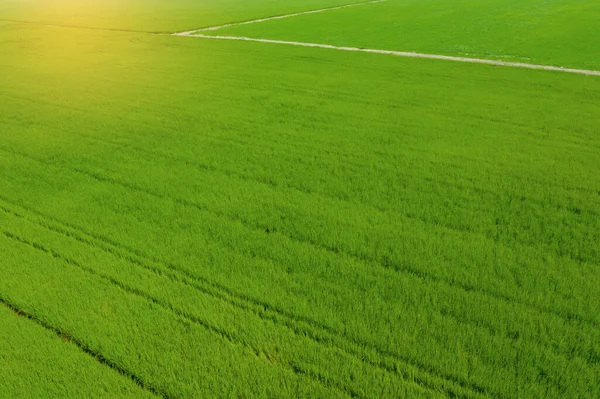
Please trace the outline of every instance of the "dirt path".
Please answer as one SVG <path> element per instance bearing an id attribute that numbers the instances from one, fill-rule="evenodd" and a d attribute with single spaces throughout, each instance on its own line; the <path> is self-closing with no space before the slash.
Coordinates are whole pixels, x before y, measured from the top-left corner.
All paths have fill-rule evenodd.
<path id="1" fill-rule="evenodd" d="M 245 41 L 275 44 L 330 49 L 341 51 L 348 51 L 381 54 L 413 58 L 431 59 L 458 62 L 492 65 L 493 66 L 510 67 L 551 71 L 584 75 L 600 76 L 600 71 L 559 67 L 559 66 L 544 65 L 516 62 L 503 61 L 499 60 L 471 58 L 463 57 L 420 53 L 373 49 L 338 46 L 323 44 L 300 42 L 265 39 L 231 36 L 217 36 L 198 34 L 173 34 L 179 36 L 195 37 L 207 39 Z"/>
<path id="2" fill-rule="evenodd" d="M 176 33 L 173 35 L 182 36 L 188 36 L 197 32 L 218 30 L 218 29 L 235 26 L 251 24 L 274 20 L 289 18 L 302 15 L 319 13 L 353 7 L 383 2 L 388 0 L 373 0 L 369 1 L 325 8 L 295 13 L 276 16 L 241 22 L 227 24 L 203 28 L 190 31 Z"/>

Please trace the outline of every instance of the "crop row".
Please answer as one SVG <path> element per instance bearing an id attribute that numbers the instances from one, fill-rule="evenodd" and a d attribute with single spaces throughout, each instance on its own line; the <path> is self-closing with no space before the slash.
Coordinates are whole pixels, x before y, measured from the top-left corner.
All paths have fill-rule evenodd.
<path id="1" fill-rule="evenodd" d="M 272 303 L 274 302 L 273 291 L 280 291 L 279 300 L 275 301 L 277 307 L 286 309 L 292 314 L 318 316 L 320 323 L 331 326 L 331 320 L 335 321 L 341 315 L 335 315 L 339 310 L 334 308 L 349 301 L 350 307 L 346 306 L 342 309 L 344 314 L 351 314 L 365 309 L 356 306 L 364 306 L 368 303 L 370 307 L 364 320 L 365 316 L 360 317 L 354 316 L 354 320 L 348 317 L 340 324 L 349 336 L 355 339 L 365 340 L 365 332 L 370 333 L 367 342 L 374 341 L 370 344 L 378 349 L 379 353 L 390 353 L 401 359 L 406 357 L 405 348 L 390 350 L 390 343 L 397 342 L 398 348 L 409 339 L 413 340 L 418 337 L 409 335 L 413 328 L 427 328 L 428 333 L 422 334 L 434 334 L 441 337 L 445 335 L 464 334 L 475 335 L 484 340 L 487 349 L 492 345 L 502 345 L 504 351 L 514 345 L 513 340 L 505 338 L 493 329 L 491 331 L 480 327 L 475 327 L 480 323 L 481 315 L 485 314 L 481 308 L 474 308 L 472 302 L 475 298 L 480 299 L 481 295 L 467 291 L 462 294 L 452 287 L 446 287 L 442 284 L 433 284 L 428 280 L 423 280 L 417 277 L 408 275 L 398 275 L 394 273 L 381 274 L 377 273 L 371 277 L 367 276 L 378 268 L 365 269 L 355 258 L 356 266 L 352 269 L 348 263 L 353 260 L 342 254 L 335 254 L 328 252 L 325 264 L 321 259 L 318 264 L 324 265 L 329 264 L 326 270 L 321 270 L 319 275 L 315 276 L 311 274 L 302 273 L 299 277 L 293 272 L 293 281 L 286 281 L 285 276 L 289 271 L 281 270 L 278 265 L 272 263 L 267 259 L 260 259 L 252 261 L 251 268 L 245 269 L 250 272 L 257 273 L 259 266 L 264 270 L 261 274 L 270 276 L 270 282 L 275 281 L 276 287 L 265 287 L 260 275 L 244 276 L 238 267 L 250 261 L 250 258 L 242 257 L 228 251 L 220 245 L 205 243 L 206 249 L 202 251 L 201 244 L 201 236 L 197 235 L 194 238 L 195 252 L 213 256 L 212 262 L 225 259 L 225 261 L 215 265 L 208 261 L 201 263 L 207 267 L 230 273 L 218 279 L 221 284 L 231 286 L 231 282 L 238 282 L 236 290 L 240 290 L 239 286 L 245 288 L 241 291 L 247 293 L 249 288 L 254 288 L 255 293 L 251 296 L 258 298 L 263 298 Z M 289 303 L 282 302 L 286 289 L 293 289 L 302 286 L 310 287 L 313 300 L 306 298 L 306 291 L 299 291 L 293 299 L 293 304 L 297 305 L 303 297 L 310 301 L 305 309 L 299 312 L 297 308 L 291 307 Z M 542 317 L 525 309 L 522 311 L 523 320 L 513 321 L 514 325 L 525 325 L 528 320 L 530 325 L 534 320 L 548 322 L 548 317 Z M 568 327 L 571 333 L 579 333 L 577 324 L 571 326 L 563 320 L 554 317 L 549 319 L 557 326 L 550 328 L 556 332 L 561 324 L 563 329 Z M 363 299 L 364 292 L 375 292 L 385 295 L 393 294 L 395 298 L 399 298 L 403 302 L 395 302 L 389 303 L 390 299 L 385 297 L 381 299 L 373 296 Z M 350 292 L 354 297 L 349 296 L 335 299 L 336 295 L 348 295 L 347 288 L 342 291 L 342 287 L 353 282 L 363 285 L 359 291 Z M 197 275 L 205 275 L 206 271 L 178 261 L 177 267 Z M 530 346 L 536 343 L 535 339 L 524 341 L 516 340 L 519 344 L 523 341 L 523 346 L 532 351 L 547 354 L 547 350 L 540 348 L 536 350 Z M 529 333 L 523 330 L 505 331 L 506 337 L 527 337 Z M 378 335 L 390 328 L 394 328 L 396 334 L 402 330 L 401 326 L 404 326 L 404 337 L 383 335 Z M 496 363 L 501 351 L 494 352 L 492 347 L 489 353 L 478 353 L 479 356 L 491 356 L 491 361 Z M 438 349 L 432 350 L 429 346 L 432 342 L 425 342 L 423 350 L 434 352 L 442 350 L 449 351 L 442 342 Z M 430 363 L 425 365 L 425 369 L 429 368 L 443 375 L 447 372 L 444 367 L 434 366 Z M 578 364 L 577 358 L 571 358 L 555 357 L 556 361 Z M 469 374 L 473 375 L 474 371 L 470 371 L 464 374 L 455 372 L 449 374 L 451 378 L 462 380 L 461 375 Z M 182 209 L 175 209 L 182 219 L 193 220 L 196 216 L 181 214 Z M 490 302 L 497 307 L 505 301 L 492 301 L 488 299 L 482 306 L 488 307 Z M 370 329 L 380 325 L 375 332 L 365 330 L 360 324 L 366 321 Z M 502 313 L 515 317 L 511 311 L 516 307 L 508 302 L 511 312 L 504 309 Z M 582 347 L 580 353 L 587 359 L 590 348 Z M 586 338 L 582 337 L 580 342 L 587 345 L 593 342 L 593 338 Z M 216 229 L 215 221 L 205 220 L 205 225 Z M 229 224 L 226 228 L 230 236 L 235 231 L 234 225 Z M 505 359 L 503 367 L 516 367 L 510 360 Z M 440 360 L 447 359 L 452 356 L 447 353 L 441 352 Z M 222 269 L 226 262 L 233 262 L 228 271 Z M 408 356 L 414 363 L 419 357 L 418 351 L 416 355 Z M 286 243 L 280 239 L 277 244 L 272 246 L 279 248 Z M 388 282 L 390 288 L 384 288 L 383 281 L 389 280 L 394 279 Z M 315 297 L 314 292 L 325 294 L 324 298 Z M 484 357 L 479 368 L 486 369 Z M 286 248 L 290 250 L 294 248 L 293 243 L 288 243 Z M 278 269 L 281 276 L 282 272 L 284 277 L 278 277 L 274 274 Z M 490 319 L 484 321 L 489 325 L 495 325 Z M 294 252 L 285 251 L 289 254 L 299 255 L 298 251 Z M 307 246 L 303 245 L 299 248 L 306 252 Z M 218 277 L 217 273 L 208 275 L 212 278 Z M 407 308 L 418 310 L 415 314 L 414 311 L 407 312 Z M 496 322 L 496 328 L 501 330 L 501 324 Z M 334 280 L 338 285 L 343 284 L 338 288 L 332 284 Z M 304 282 L 293 283 L 301 277 Z M 463 297 L 464 304 L 460 306 L 460 297 Z M 418 349 L 418 341 L 414 341 L 413 345 Z M 374 287 L 363 286 L 367 282 Z M 362 276 L 356 273 L 363 269 Z M 419 281 L 418 286 L 423 287 L 418 291 L 416 288 Z M 66 177 L 64 169 L 60 174 Z M 477 344 L 474 349 L 481 351 Z M 505 382 L 510 380 L 507 373 Z M 456 371 L 456 365 L 452 365 L 452 369 Z M 475 387 L 479 383 L 469 383 Z M 314 253 L 312 263 L 316 262 Z M 124 192 L 121 196 L 131 195 Z M 139 204 L 146 201 L 134 201 Z M 305 260 L 311 263 L 310 257 Z M 468 363 L 474 360 L 468 358 Z M 113 195 L 120 195 L 116 191 Z M 277 234 L 271 234 L 269 236 L 277 236 Z M 317 288 L 320 284 L 324 288 Z M 254 287 L 251 286 L 253 278 Z M 199 261 L 192 264 L 198 265 Z M 449 299 L 444 299 L 446 294 Z M 341 327 L 329 327 L 339 329 Z M 112 187 L 111 192 L 116 190 Z M 428 327 L 431 323 L 435 325 Z M 387 312 L 387 319 L 384 313 Z M 247 238 L 247 233 L 243 236 Z M 405 290 L 401 286 L 406 286 Z M 549 338 L 549 342 L 554 341 Z M 32 164 L 27 166 L 31 168 Z M 242 229 L 239 234 L 243 233 Z M 512 388 L 512 384 L 508 384 Z"/>

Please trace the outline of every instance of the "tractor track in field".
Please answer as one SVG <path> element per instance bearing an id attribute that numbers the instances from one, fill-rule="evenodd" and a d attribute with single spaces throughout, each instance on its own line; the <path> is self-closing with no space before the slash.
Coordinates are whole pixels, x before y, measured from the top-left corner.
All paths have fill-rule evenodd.
<path id="1" fill-rule="evenodd" d="M 109 368 L 132 381 L 139 387 L 161 398 L 168 399 L 172 399 L 169 395 L 163 391 L 147 383 L 141 378 L 132 372 L 126 369 L 106 358 L 102 354 L 91 348 L 87 344 L 58 327 L 24 310 L 2 295 L 0 293 L 0 304 L 11 310 L 17 315 L 25 318 L 31 321 L 45 329 L 54 333 L 59 338 L 66 342 L 70 343 L 75 346 L 84 354 L 93 358 L 101 364 Z"/>
<path id="2" fill-rule="evenodd" d="M 144 291 L 124 283 L 106 274 L 99 272 L 92 268 L 85 266 L 79 262 L 63 255 L 52 249 L 50 249 L 41 244 L 6 231 L 1 229 L 0 231 L 4 236 L 14 241 L 31 247 L 65 263 L 77 268 L 129 294 L 142 298 L 149 303 L 156 305 L 173 314 L 194 324 L 198 325 L 225 340 L 235 345 L 239 345 L 251 350 L 254 354 L 261 353 L 260 349 L 248 345 L 238 340 L 231 334 L 225 330 L 209 323 L 200 318 L 187 313 L 176 308 L 167 302 L 152 296 Z M 297 366 L 278 364 L 281 366 L 290 370 L 295 374 L 305 376 L 323 385 L 328 388 L 332 388 L 339 391 L 352 398 L 367 398 L 355 392 L 338 384 L 334 384 L 327 380 L 325 376 L 316 373 L 309 370 L 305 370 Z M 107 362 L 111 362 L 101 354 L 96 352 L 95 353 Z M 63 335 L 68 334 L 63 331 Z M 116 362 L 111 364 L 116 366 Z M 139 377 L 136 378 L 141 381 Z"/>
<path id="3" fill-rule="evenodd" d="M 306 317 L 296 315 L 244 294 L 237 293 L 217 283 L 191 273 L 163 260 L 150 257 L 124 245 L 86 231 L 78 227 L 72 226 L 19 204 L 15 204 L 0 195 L 0 200 L 23 209 L 40 217 L 65 226 L 65 228 L 38 221 L 0 205 L 0 210 L 82 243 L 101 250 L 112 256 L 124 260 L 158 275 L 163 275 L 173 281 L 184 285 L 254 315 L 263 320 L 270 321 L 286 328 L 295 335 L 305 336 L 318 344 L 337 348 L 351 357 L 370 366 L 405 378 L 404 370 L 397 368 L 396 361 L 415 368 L 427 377 L 421 377 L 411 374 L 410 378 L 424 388 L 435 391 L 441 389 L 451 397 L 463 397 L 454 391 L 453 385 L 472 392 L 475 396 L 489 394 L 488 389 L 448 373 L 442 372 L 408 357 L 381 348 L 367 341 L 348 336 L 338 330 Z M 372 350 L 378 355 L 375 359 L 360 349 Z M 451 386 L 445 386 L 430 380 L 438 378 Z M 187 318 L 186 313 L 180 311 L 176 313 Z M 124 284 L 118 281 L 119 287 Z"/>
<path id="4" fill-rule="evenodd" d="M 497 291 L 478 287 L 471 284 L 462 283 L 453 279 L 442 277 L 420 269 L 410 264 L 397 264 L 384 259 L 380 259 L 364 254 L 353 252 L 343 252 L 338 248 L 326 244 L 287 233 L 278 232 L 293 242 L 309 245 L 335 255 L 345 255 L 356 260 L 361 263 L 371 263 L 396 272 L 411 275 L 425 281 L 437 282 L 467 292 L 475 292 L 502 301 L 515 303 L 532 309 L 540 313 L 547 313 L 558 317 L 564 320 L 580 322 L 595 328 L 598 327 L 598 323 L 594 320 L 575 313 L 565 313 L 549 307 L 528 302 Z M 195 203 L 191 201 L 177 197 L 167 196 L 146 188 L 136 186 L 130 183 L 88 171 L 76 168 L 66 168 L 72 171 L 89 177 L 101 182 L 117 185 L 129 190 L 135 191 L 164 200 L 170 200 L 185 207 L 190 207 L 201 212 L 206 212 L 215 216 L 239 223 L 249 229 L 264 233 L 264 226 L 257 225 L 239 217 L 233 217 L 225 213 L 214 211 L 204 205 Z M 0 146 L 0 151 L 8 152 L 45 165 L 52 165 L 59 168 L 65 168 L 64 166 L 52 164 L 38 158 Z M 268 258 L 276 263 L 276 259 Z"/>
<path id="5" fill-rule="evenodd" d="M 357 341 L 353 338 L 346 336 L 342 333 L 311 319 L 306 319 L 293 314 L 289 314 L 281 309 L 273 308 L 270 304 L 259 301 L 253 298 L 242 295 L 232 292 L 228 289 L 203 278 L 186 272 L 175 265 L 168 264 L 161 260 L 152 258 L 151 261 L 162 264 L 177 273 L 182 273 L 189 279 L 196 281 L 201 280 L 203 284 L 208 284 L 212 287 L 207 292 L 206 287 L 199 286 L 194 282 L 186 281 L 182 281 L 180 277 L 171 275 L 170 278 L 176 280 L 217 298 L 255 313 L 258 317 L 265 318 L 261 311 L 248 308 L 247 303 L 240 306 L 239 302 L 232 302 L 230 296 L 239 298 L 259 308 L 273 310 L 281 316 L 287 317 L 292 324 L 287 324 L 287 322 L 267 317 L 267 318 L 285 325 L 291 329 L 297 334 L 305 333 L 305 331 L 298 331 L 296 324 L 299 322 L 307 323 L 312 326 L 324 330 L 329 334 L 340 337 L 347 341 L 351 341 L 361 347 L 366 347 L 374 350 L 384 356 L 390 356 L 399 360 L 411 364 L 414 362 L 409 358 L 405 358 L 394 352 L 387 352 L 365 341 Z M 149 266 L 130 256 L 124 257 L 110 248 L 102 248 L 110 253 L 140 266 L 158 273 L 164 273 L 154 267 Z M 118 243 L 111 242 L 102 237 L 96 238 L 115 246 L 120 247 L 131 253 L 132 251 L 137 256 L 148 259 L 146 255 L 137 252 Z M 98 247 L 97 243 L 81 239 L 68 232 L 67 235 L 80 241 Z M 444 315 L 464 324 L 472 324 L 467 320 L 457 319 L 455 315 L 449 314 Z M 488 330 L 491 335 L 504 337 L 488 326 L 479 326 Z M 431 370 L 425 365 L 415 364 L 419 367 L 426 370 L 434 375 L 438 374 L 435 370 Z M 52 230 L 65 234 L 64 230 L 61 231 L 43 224 L 41 225 Z M 561 351 L 557 351 L 551 347 L 547 347 L 558 355 L 565 356 Z M 225 296 L 214 292 L 214 288 L 221 291 L 225 291 Z M 353 353 L 354 357 L 360 357 L 360 351 Z M 589 365 L 589 359 L 581 359 Z M 317 337 L 316 340 L 322 343 L 322 338 Z M 448 380 L 452 380 L 452 376 L 446 376 Z M 511 301 L 507 296 L 504 300 Z M 90 235 L 90 233 L 82 231 L 85 234 Z M 475 390 L 475 392 L 483 392 L 480 390 Z M 388 369 L 388 371 L 394 371 L 394 369 Z M 21 204 L 16 206 L 24 207 Z M 371 364 L 377 367 L 379 365 Z M 346 348 L 344 351 L 348 352 Z"/>
<path id="6" fill-rule="evenodd" d="M 459 289 L 465 292 L 474 292 L 488 296 L 504 302 L 512 303 L 529 308 L 543 314 L 547 314 L 558 317 L 569 323 L 583 323 L 593 327 L 597 326 L 593 320 L 589 320 L 575 314 L 568 314 L 549 308 L 524 302 L 506 295 L 440 277 L 418 269 L 402 267 L 393 269 L 397 272 L 414 276 L 425 281 L 431 281 Z M 241 297 L 245 300 L 253 302 L 253 304 L 274 310 L 279 313 L 283 314 L 291 320 L 298 320 L 325 330 L 331 334 L 339 334 L 350 341 L 356 338 L 348 337 L 338 331 L 320 323 L 315 320 L 298 316 L 273 307 L 269 304 L 254 298 L 232 292 L 228 289 L 202 277 L 187 273 L 181 270 L 177 265 L 165 263 L 162 259 L 150 258 L 154 262 L 161 263 L 171 269 L 186 274 L 186 277 L 206 283 L 225 291 L 230 295 Z M 397 357 L 401 361 L 410 363 L 410 359 L 396 353 L 374 346 L 366 341 L 360 340 L 358 345 L 371 348 L 386 356 Z M 79 173 L 82 173 L 102 182 L 106 182 L 123 186 L 123 183 L 112 179 L 78 170 L 73 170 Z M 308 243 L 336 254 L 340 254 L 336 248 L 331 249 L 321 243 L 314 244 Z M 444 314 L 462 324 L 470 324 L 472 323 L 452 314 Z M 350 254 L 345 254 L 362 262 L 379 262 L 363 257 Z M 121 245 L 125 249 L 139 256 L 148 258 L 146 255 Z M 496 331 L 485 326 L 479 326 L 488 330 L 493 335 L 497 335 Z M 142 188 L 141 191 L 152 196 L 157 196 L 152 192 Z M 211 211 L 192 204 L 194 208 L 212 213 Z M 36 161 L 45 163 L 37 159 L 18 153 L 17 154 Z M 140 191 L 141 188 L 125 186 L 125 188 Z M 427 366 L 416 363 L 418 367 L 428 369 Z M 120 246 L 119 243 L 111 242 L 112 245 Z M 591 358 L 595 359 L 599 355 L 593 354 Z M 269 259 L 276 263 L 277 259 L 264 258 Z M 389 266 L 379 264 L 387 269 Z M 581 359 L 587 363 L 591 360 Z M 295 241 L 294 237 L 287 237 Z M 560 351 L 555 353 L 563 355 Z M 225 216 L 226 219 L 231 219 Z"/>
<path id="7" fill-rule="evenodd" d="M 317 344 L 339 349 L 352 358 L 371 366 L 404 378 L 404 374 L 394 365 L 394 361 L 399 361 L 416 368 L 421 372 L 441 379 L 471 391 L 476 395 L 490 393 L 486 388 L 437 370 L 396 353 L 384 350 L 366 341 L 348 336 L 317 321 L 292 314 L 266 303 L 233 291 L 160 260 L 148 257 L 122 245 L 101 237 L 94 239 L 88 239 L 60 227 L 56 227 L 30 218 L 0 205 L 0 210 L 77 241 L 103 251 L 110 255 L 128 262 L 161 276 L 165 276 L 172 281 L 185 285 L 251 314 L 263 320 L 272 322 L 287 329 L 295 335 L 308 338 Z M 122 282 L 69 260 L 52 250 L 42 250 L 77 266 L 119 287 L 132 294 L 140 296 L 178 315 L 204 327 L 235 344 L 235 339 L 224 330 L 210 325 L 202 320 L 182 310 L 177 309 L 167 302 L 157 299 L 138 289 L 129 287 Z M 412 375 L 418 385 L 431 390 L 442 389 L 451 397 L 461 397 L 448 387 L 442 387 L 423 378 Z M 315 373 L 297 368 L 293 371 L 299 374 L 313 375 L 312 379 L 322 383 L 325 379 Z M 374 359 L 367 359 L 361 348 L 375 351 L 382 358 Z M 332 387 L 353 397 L 362 396 L 338 384 Z M 551 346 L 535 344 L 536 346 L 549 349 L 559 356 L 572 359 Z M 471 321 L 458 319 L 454 314 L 439 313 L 451 318 L 462 324 L 471 325 Z M 493 336 L 507 338 L 490 327 L 479 325 Z M 41 217 L 61 223 L 34 210 L 28 210 Z M 339 339 L 355 348 L 349 348 L 335 341 Z M 107 244 L 130 253 L 125 255 L 107 245 Z M 589 364 L 590 360 L 577 356 L 573 356 Z M 81 230 L 78 234 L 85 234 L 91 237 L 91 233 Z M 161 264 L 167 271 L 150 263 Z M 256 348 L 242 344 L 258 353 Z M 33 247 L 39 249 L 43 246 L 34 244 Z M 74 226 L 67 227 L 79 231 Z M 496 397 L 503 397 L 496 392 Z M 299 324 L 307 324 L 308 328 Z M 5 202 L 10 202 L 0 197 Z M 141 261 L 138 256 L 146 261 Z"/>
<path id="8" fill-rule="evenodd" d="M 239 342 L 233 336 L 223 329 L 213 326 L 197 317 L 175 308 L 166 302 L 155 298 L 141 290 L 129 286 L 111 277 L 87 267 L 72 259 L 63 256 L 54 250 L 48 249 L 39 244 L 5 231 L 1 231 L 7 238 L 30 246 L 66 263 L 79 268 L 90 274 L 116 286 L 127 293 L 141 297 L 154 304 L 210 331 L 234 344 L 246 346 L 257 354 L 261 350 Z M 178 277 L 167 274 L 163 271 L 141 266 L 159 275 L 166 275 L 172 280 L 195 288 L 206 294 L 231 304 L 238 308 L 256 315 L 263 320 L 269 320 L 284 326 L 295 334 L 300 336 L 305 335 L 318 344 L 342 350 L 353 358 L 373 367 L 378 368 L 393 374 L 400 374 L 394 366 L 386 366 L 377 362 L 364 359 L 364 355 L 358 352 L 354 353 L 347 349 L 335 344 L 332 340 L 293 325 L 283 324 L 279 318 L 267 317 L 254 309 L 240 306 L 235 302 L 216 295 L 214 293 Z M 424 388 L 435 391 L 441 389 L 445 391 L 450 397 L 461 397 L 450 389 L 433 384 L 418 377 L 412 376 L 416 383 Z M 294 373 L 304 375 L 327 386 L 331 384 L 325 377 L 310 371 L 301 369 L 294 365 L 290 367 Z M 336 383 L 335 388 L 351 398 L 365 397 Z M 443 376 L 434 374 L 434 372 L 421 370 L 435 377 L 447 379 Z M 472 389 L 479 394 L 485 393 L 483 389 Z M 110 250 L 110 254 L 116 257 L 124 258 Z M 351 341 L 349 337 L 335 337 Z M 417 368 L 410 360 L 405 362 Z M 292 321 L 298 316 L 289 316 Z M 126 258 L 126 260 L 133 263 L 131 258 Z M 97 243 L 92 243 L 95 247 L 99 248 Z M 470 388 L 456 383 L 463 388 Z M 185 274 L 178 268 L 178 272 Z M 282 314 L 278 310 L 274 312 Z M 139 266 L 139 262 L 134 262 Z M 71 234 L 69 237 L 74 238 Z"/>

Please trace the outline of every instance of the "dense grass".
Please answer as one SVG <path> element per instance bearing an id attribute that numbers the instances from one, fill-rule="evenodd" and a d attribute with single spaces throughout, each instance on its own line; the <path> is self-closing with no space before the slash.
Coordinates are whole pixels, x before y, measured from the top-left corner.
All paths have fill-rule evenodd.
<path id="1" fill-rule="evenodd" d="M 139 398 L 153 398 L 157 397 L 146 392 L 131 381 L 115 372 L 84 353 L 64 335 L 58 339 L 55 333 L 39 325 L 37 321 L 28 320 L 20 314 L 16 314 L 3 304 L 0 308 L 0 391 L 3 396 L 13 398 L 52 397 Z M 8 263 L 10 254 L 5 252 L 2 245 L 3 263 Z M 18 254 L 19 261 L 23 260 L 22 254 Z M 7 276 L 3 272 L 2 281 Z"/>
<path id="2" fill-rule="evenodd" d="M 0 298 L 23 317 L 30 316 L 51 331 L 64 331 L 77 344 L 107 361 L 98 367 L 129 383 L 118 371 L 137 379 L 141 387 L 167 397 L 407 397 L 594 398 L 600 394 L 600 271 L 600 152 L 600 78 L 312 49 L 116 32 L 65 30 L 12 24 L 0 30 L 1 71 L 0 212 Z M 47 383 L 24 374 L 23 379 L 40 391 Z M 16 363 L 24 357 L 17 350 L 4 357 Z M 32 331 L 42 328 L 23 318 Z"/>
<path id="3" fill-rule="evenodd" d="M 208 34 L 216 34 L 298 41 L 360 47 L 486 58 L 584 68 L 600 70 L 600 15 L 600 2 L 592 0 L 388 0 L 381 3 L 317 14 L 306 15 L 290 19 L 269 21 L 264 23 L 225 28 Z"/>

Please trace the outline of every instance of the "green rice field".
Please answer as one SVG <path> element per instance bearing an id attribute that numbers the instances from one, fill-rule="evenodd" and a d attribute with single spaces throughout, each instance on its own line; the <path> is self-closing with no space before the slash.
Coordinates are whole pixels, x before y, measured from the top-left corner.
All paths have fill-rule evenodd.
<path id="1" fill-rule="evenodd" d="M 581 68 L 600 69 L 600 2 L 587 0 L 388 0 L 382 2 L 330 12 L 298 16 L 292 19 L 276 20 L 249 25 L 227 27 L 214 32 L 214 34 L 243 36 L 383 49 L 498 59 Z"/>
<path id="2" fill-rule="evenodd" d="M 169 35 L 201 28 L 235 24 L 199 34 L 415 52 L 600 70 L 600 6 L 593 0 L 390 0 L 241 25 L 234 23 L 346 5 L 353 0 L 123 0 L 8 0 L 0 2 L 0 398 L 599 398 L 600 394 L 600 76 L 230 39 Z"/>

